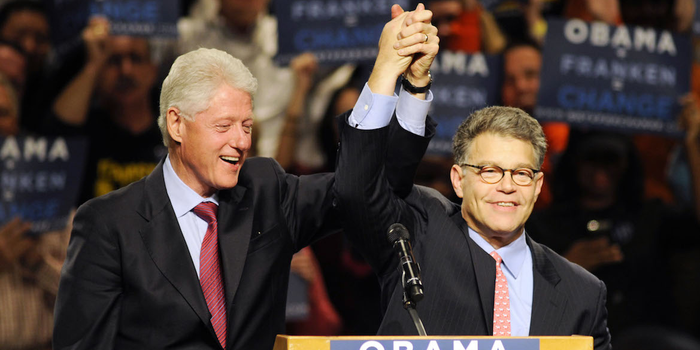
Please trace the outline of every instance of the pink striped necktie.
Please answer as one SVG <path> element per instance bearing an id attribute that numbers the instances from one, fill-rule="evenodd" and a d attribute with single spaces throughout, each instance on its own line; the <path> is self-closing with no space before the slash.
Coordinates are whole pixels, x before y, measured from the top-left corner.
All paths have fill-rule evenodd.
<path id="1" fill-rule="evenodd" d="M 225 296 L 221 272 L 218 244 L 218 223 L 216 218 L 218 207 L 215 203 L 209 202 L 202 202 L 193 209 L 194 213 L 209 224 L 202 244 L 200 256 L 200 283 L 207 305 L 212 316 L 211 321 L 216 334 L 221 345 L 225 350 L 226 346 L 227 321 L 225 303 Z"/>
<path id="2" fill-rule="evenodd" d="M 494 302 L 493 335 L 496 336 L 511 336 L 510 317 L 510 306 L 508 288 L 506 277 L 501 268 L 502 259 L 496 251 L 489 254 L 496 260 L 496 276 Z"/>

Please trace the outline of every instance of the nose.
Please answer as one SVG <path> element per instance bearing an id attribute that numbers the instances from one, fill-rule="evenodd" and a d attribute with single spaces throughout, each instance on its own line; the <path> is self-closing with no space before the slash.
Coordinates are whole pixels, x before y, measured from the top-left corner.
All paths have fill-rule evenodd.
<path id="1" fill-rule="evenodd" d="M 252 142 L 251 133 L 247 132 L 242 125 L 235 128 L 233 132 L 229 143 L 230 147 L 240 150 L 242 152 L 247 152 L 252 146 Z"/>
<path id="2" fill-rule="evenodd" d="M 497 186 L 497 190 L 506 193 L 511 193 L 515 191 L 516 187 L 513 181 L 512 176 L 512 172 L 509 170 L 505 170 L 503 174 L 503 178 L 498 182 Z"/>
<path id="3" fill-rule="evenodd" d="M 122 58 L 120 62 L 120 69 L 123 74 L 128 74 L 132 72 L 133 68 L 133 63 L 131 59 L 127 57 L 122 57 Z"/>
<path id="4" fill-rule="evenodd" d="M 37 41 L 35 37 L 31 35 L 26 35 L 22 40 L 22 46 L 25 51 L 30 54 L 34 53 L 36 51 L 37 45 Z"/>

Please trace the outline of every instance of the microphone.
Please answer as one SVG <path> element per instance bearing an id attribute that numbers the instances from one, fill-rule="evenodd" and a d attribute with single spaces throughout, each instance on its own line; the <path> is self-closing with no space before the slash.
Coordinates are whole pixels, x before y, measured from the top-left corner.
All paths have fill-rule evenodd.
<path id="1" fill-rule="evenodd" d="M 387 237 L 393 244 L 393 249 L 398 253 L 400 261 L 400 266 L 403 271 L 402 278 L 404 289 L 404 296 L 415 305 L 418 302 L 422 300 L 424 296 L 422 283 L 420 273 L 420 268 L 414 257 L 409 239 L 410 237 L 409 233 L 405 226 L 399 223 L 393 223 L 388 230 Z"/>

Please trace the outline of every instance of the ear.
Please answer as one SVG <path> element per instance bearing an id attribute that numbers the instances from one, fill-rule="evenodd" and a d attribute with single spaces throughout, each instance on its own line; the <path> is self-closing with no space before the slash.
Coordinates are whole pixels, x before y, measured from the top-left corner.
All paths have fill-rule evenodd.
<path id="1" fill-rule="evenodd" d="M 544 181 L 544 172 L 540 172 L 536 175 L 535 186 L 535 197 L 536 199 L 539 195 L 541 191 Z"/>
<path id="2" fill-rule="evenodd" d="M 463 177 L 462 168 L 458 165 L 454 164 L 451 169 L 450 174 L 453 189 L 459 198 L 463 198 L 462 181 Z"/>
<path id="3" fill-rule="evenodd" d="M 171 139 L 179 144 L 182 140 L 182 134 L 184 126 L 184 117 L 182 117 L 179 110 L 175 107 L 170 107 L 166 113 L 166 121 L 167 129 Z"/>

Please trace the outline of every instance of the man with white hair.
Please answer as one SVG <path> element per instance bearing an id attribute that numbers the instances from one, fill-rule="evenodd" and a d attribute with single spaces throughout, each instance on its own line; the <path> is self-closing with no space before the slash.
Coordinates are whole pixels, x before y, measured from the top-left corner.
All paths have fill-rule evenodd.
<path id="1" fill-rule="evenodd" d="M 256 80 L 241 61 L 222 51 L 211 49 L 197 49 L 176 59 L 162 86 L 159 123 L 169 154 L 149 176 L 126 187 L 89 201 L 78 209 L 56 303 L 54 349 L 271 349 L 276 335 L 284 332 L 286 294 L 292 255 L 339 225 L 332 210 L 334 174 L 322 174 L 298 177 L 286 174 L 274 160 L 267 158 L 246 158 L 252 142 L 253 97 L 257 87 Z M 416 152 L 417 157 L 387 155 L 386 159 L 398 168 L 418 163 L 422 152 Z M 412 97 L 403 96 L 397 103 L 411 112 Z M 404 133 L 398 132 L 389 139 L 397 144 L 407 143 Z M 378 112 L 390 118 L 394 110 L 390 108 Z M 406 32 L 417 34 L 425 28 L 415 27 Z M 380 43 L 390 48 L 396 40 Z"/>

